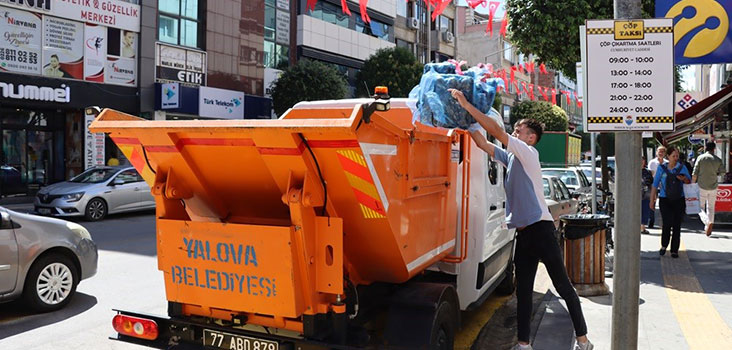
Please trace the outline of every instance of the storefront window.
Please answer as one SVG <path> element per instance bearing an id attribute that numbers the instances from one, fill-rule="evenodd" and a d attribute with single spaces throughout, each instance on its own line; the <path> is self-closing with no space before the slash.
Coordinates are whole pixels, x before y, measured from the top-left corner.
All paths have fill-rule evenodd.
<path id="1" fill-rule="evenodd" d="M 200 47 L 202 41 L 198 39 L 201 34 L 199 22 L 199 4 L 198 0 L 160 0 L 158 3 L 159 16 L 158 14 L 158 40 L 173 44 L 192 47 Z"/>

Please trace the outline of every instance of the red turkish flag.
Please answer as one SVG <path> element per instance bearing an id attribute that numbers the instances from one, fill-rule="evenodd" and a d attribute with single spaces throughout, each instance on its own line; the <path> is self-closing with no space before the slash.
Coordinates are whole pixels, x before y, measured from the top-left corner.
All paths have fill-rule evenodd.
<path id="1" fill-rule="evenodd" d="M 548 74 L 548 70 L 547 72 L 546 67 L 544 63 L 542 63 L 539 65 L 539 69 L 540 73 L 544 74 Z"/>
<path id="2" fill-rule="evenodd" d="M 577 101 L 577 104 L 578 108 L 582 108 L 583 102 L 581 101 Z"/>
<path id="3" fill-rule="evenodd" d="M 570 91 L 563 91 L 563 92 L 565 95 L 568 107 L 569 106 L 571 106 L 571 96 Z"/>
<path id="4" fill-rule="evenodd" d="M 485 7 L 486 0 L 467 0 L 467 4 L 472 8 L 474 9 L 478 6 L 482 4 Z"/>
<path id="5" fill-rule="evenodd" d="M 351 16 L 351 13 L 347 5 L 347 4 L 346 0 L 341 0 L 342 12 L 347 15 L 350 16 Z"/>
<path id="6" fill-rule="evenodd" d="M 526 69 L 529 73 L 533 73 L 534 72 L 534 68 L 535 64 L 534 62 L 528 62 L 524 65 L 526 66 Z"/>
<path id="7" fill-rule="evenodd" d="M 557 90 L 554 88 L 552 88 L 551 91 L 551 99 L 552 99 L 551 103 L 554 105 L 556 105 L 556 96 Z"/>
<path id="8" fill-rule="evenodd" d="M 493 20 L 495 13 L 500 5 L 500 2 L 492 1 L 491 1 L 488 6 L 489 10 L 489 19 L 488 23 L 487 32 L 491 32 L 490 33 L 491 38 L 493 35 Z"/>
<path id="9" fill-rule="evenodd" d="M 367 8 L 368 0 L 359 0 L 360 9 L 362 20 L 366 23 L 370 23 L 370 19 L 367 13 Z"/>
<path id="10" fill-rule="evenodd" d="M 517 71 L 517 67 L 512 65 L 510 75 L 510 80 L 511 82 L 515 81 L 515 72 Z"/>
<path id="11" fill-rule="evenodd" d="M 440 0 L 434 0 L 434 3 L 436 3 L 434 12 L 432 14 L 432 21 L 435 21 L 438 16 L 444 11 L 447 6 L 452 0 Z"/>
<path id="12" fill-rule="evenodd" d="M 306 10 L 313 11 L 317 2 L 317 0 L 307 0 Z"/>
<path id="13" fill-rule="evenodd" d="M 534 85 L 532 84 L 529 85 L 529 89 L 528 91 L 529 97 L 532 101 L 536 99 L 534 93 Z"/>
<path id="14" fill-rule="evenodd" d="M 500 33 L 505 39 L 506 36 L 507 29 L 508 23 L 508 17 L 506 16 L 505 15 L 502 21 Z"/>
<path id="15" fill-rule="evenodd" d="M 549 100 L 549 98 L 547 94 L 547 88 L 544 88 L 540 86 L 537 86 L 538 89 L 542 96 L 544 100 L 548 102 Z"/>

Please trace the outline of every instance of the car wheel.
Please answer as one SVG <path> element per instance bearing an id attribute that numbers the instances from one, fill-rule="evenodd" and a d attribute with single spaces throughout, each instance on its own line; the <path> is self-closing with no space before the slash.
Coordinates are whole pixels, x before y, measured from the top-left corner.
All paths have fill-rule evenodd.
<path id="1" fill-rule="evenodd" d="M 107 214 L 107 206 L 105 201 L 99 198 L 92 198 L 87 204 L 85 211 L 85 216 L 88 221 L 97 221 L 103 219 Z"/>
<path id="2" fill-rule="evenodd" d="M 57 310 L 68 304 L 75 292 L 79 277 L 79 272 L 74 264 L 68 257 L 58 254 L 51 254 L 43 256 L 36 261 L 31 267 L 26 278 L 23 294 L 25 300 L 32 309 L 41 312 L 47 312 Z"/>

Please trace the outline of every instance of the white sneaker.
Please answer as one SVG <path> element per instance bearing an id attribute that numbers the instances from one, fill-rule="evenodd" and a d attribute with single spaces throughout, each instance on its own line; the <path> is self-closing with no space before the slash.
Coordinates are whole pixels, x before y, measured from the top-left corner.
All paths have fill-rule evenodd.
<path id="1" fill-rule="evenodd" d="M 585 343 L 582 343 L 578 341 L 576 341 L 576 343 L 575 350 L 591 350 L 595 347 L 594 346 L 589 340 Z"/>
<path id="2" fill-rule="evenodd" d="M 511 348 L 511 350 L 533 350 L 532 346 L 530 344 L 525 346 L 517 343 L 514 347 Z"/>

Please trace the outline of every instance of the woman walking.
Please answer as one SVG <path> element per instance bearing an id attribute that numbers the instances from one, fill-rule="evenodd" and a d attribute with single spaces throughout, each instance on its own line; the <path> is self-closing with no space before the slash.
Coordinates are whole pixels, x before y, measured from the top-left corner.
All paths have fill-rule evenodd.
<path id="1" fill-rule="evenodd" d="M 686 168 L 679 160 L 679 150 L 673 146 L 668 146 L 667 151 L 668 163 L 659 166 L 654 178 L 649 207 L 654 203 L 657 195 L 660 198 L 659 203 L 663 223 L 662 228 L 661 247 L 658 253 L 662 256 L 665 255 L 670 239 L 671 243 L 671 254 L 672 258 L 678 258 L 678 254 L 680 243 L 680 228 L 682 219 L 685 214 L 685 201 L 683 191 L 683 183 L 690 183 L 691 176 Z"/>

